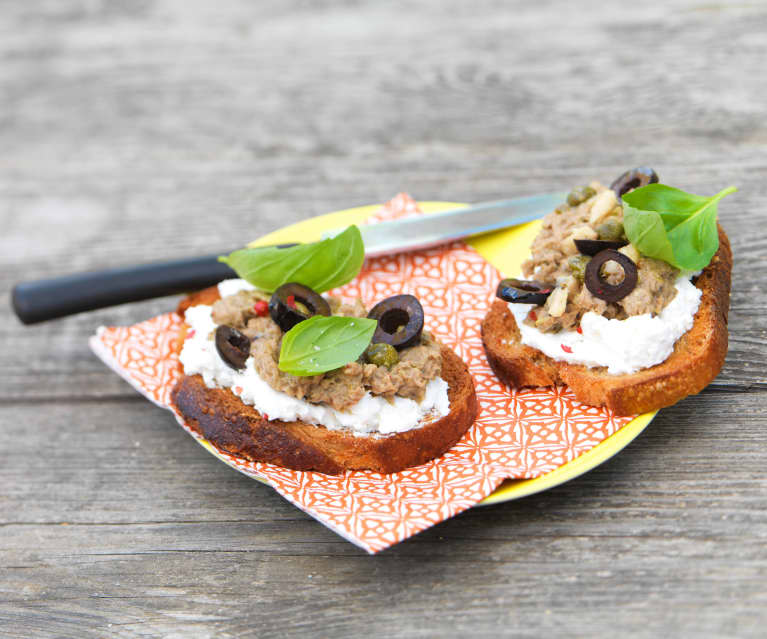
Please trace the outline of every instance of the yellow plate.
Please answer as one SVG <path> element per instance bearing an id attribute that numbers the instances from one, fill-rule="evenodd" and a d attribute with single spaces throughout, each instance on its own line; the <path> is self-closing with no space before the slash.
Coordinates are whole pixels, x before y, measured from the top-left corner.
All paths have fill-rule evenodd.
<path id="1" fill-rule="evenodd" d="M 615 455 L 639 435 L 656 415 L 656 411 L 638 416 L 614 434 L 584 454 L 538 478 L 506 481 L 479 505 L 489 505 L 520 498 L 557 486 L 586 472 Z M 480 254 L 503 273 L 515 273 L 519 271 L 522 263 L 529 253 L 529 247 L 540 226 L 540 221 L 530 223 L 476 237 L 468 241 Z M 326 230 L 364 222 L 370 215 L 379 209 L 381 205 L 370 205 L 340 211 L 312 218 L 283 228 L 254 241 L 251 246 L 279 243 L 317 241 Z M 459 202 L 418 202 L 421 210 L 428 213 L 464 206 Z"/>

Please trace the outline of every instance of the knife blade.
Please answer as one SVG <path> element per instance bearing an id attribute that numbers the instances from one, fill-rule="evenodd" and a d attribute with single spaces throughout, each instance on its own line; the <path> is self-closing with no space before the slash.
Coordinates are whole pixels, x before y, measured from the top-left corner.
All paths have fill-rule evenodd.
<path id="1" fill-rule="evenodd" d="M 567 192 L 538 195 L 476 204 L 436 213 L 360 226 L 366 257 L 371 257 L 426 248 L 443 244 L 459 239 L 493 231 L 538 219 L 566 200 Z M 332 237 L 345 229 L 339 228 L 324 233 L 322 237 Z"/>
<path id="2" fill-rule="evenodd" d="M 116 305 L 187 292 L 211 286 L 224 279 L 238 276 L 229 267 L 217 261 L 217 255 L 199 257 L 69 275 L 55 278 L 17 283 L 11 291 L 11 304 L 16 315 L 26 325 Z M 418 249 L 527 222 L 543 216 L 565 200 L 566 193 L 554 193 L 478 204 L 437 213 L 368 225 L 360 226 L 367 257 Z"/>

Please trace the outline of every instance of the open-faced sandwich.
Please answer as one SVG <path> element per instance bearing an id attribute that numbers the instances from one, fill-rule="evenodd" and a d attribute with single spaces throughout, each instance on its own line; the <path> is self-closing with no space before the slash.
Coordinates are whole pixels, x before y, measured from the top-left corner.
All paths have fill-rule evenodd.
<path id="1" fill-rule="evenodd" d="M 661 184 L 654 170 L 644 167 L 625 172 L 608 188 L 596 182 L 572 190 L 566 202 L 544 218 L 520 277 L 499 282 L 497 296 L 482 324 L 483 341 L 488 360 L 501 380 L 513 387 L 567 385 L 581 402 L 596 406 L 605 406 L 623 416 L 665 407 L 703 389 L 720 372 L 727 350 L 727 326 L 732 258 L 729 242 L 717 219 L 717 201 L 735 189 L 731 187 L 711 197 L 698 196 Z"/>
<path id="2" fill-rule="evenodd" d="M 349 282 L 357 275 L 364 257 L 360 231 L 353 226 L 335 238 L 288 248 L 242 249 L 224 259 L 243 279 L 228 280 L 182 300 L 177 312 L 185 318 L 185 329 L 179 347 L 183 375 L 171 394 L 173 404 L 189 425 L 220 449 L 253 461 L 269 462 L 286 468 L 336 474 L 349 470 L 371 470 L 388 474 L 435 459 L 453 446 L 473 423 L 478 409 L 473 381 L 463 361 L 424 329 L 424 311 L 417 297 L 405 294 L 381 300 L 368 311 L 360 300 L 345 300 L 320 294 Z"/>

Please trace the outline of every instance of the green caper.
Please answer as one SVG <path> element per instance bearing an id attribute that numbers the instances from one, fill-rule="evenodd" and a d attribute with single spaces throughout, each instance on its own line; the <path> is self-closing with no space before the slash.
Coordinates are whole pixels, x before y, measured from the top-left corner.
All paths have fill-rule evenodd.
<path id="1" fill-rule="evenodd" d="M 586 267 L 591 257 L 584 255 L 573 255 L 568 260 L 568 265 L 573 276 L 580 282 L 584 282 Z"/>
<path id="2" fill-rule="evenodd" d="M 624 237 L 624 227 L 621 221 L 613 217 L 607 219 L 601 224 L 596 227 L 596 231 L 598 235 L 598 240 L 619 241 Z"/>
<path id="3" fill-rule="evenodd" d="M 596 192 L 591 186 L 585 185 L 574 188 L 567 196 L 567 204 L 574 207 L 594 196 Z"/>
<path id="4" fill-rule="evenodd" d="M 374 343 L 369 346 L 365 353 L 366 358 L 369 363 L 384 367 L 391 368 L 399 362 L 399 357 L 395 348 L 389 344 L 383 343 Z"/>

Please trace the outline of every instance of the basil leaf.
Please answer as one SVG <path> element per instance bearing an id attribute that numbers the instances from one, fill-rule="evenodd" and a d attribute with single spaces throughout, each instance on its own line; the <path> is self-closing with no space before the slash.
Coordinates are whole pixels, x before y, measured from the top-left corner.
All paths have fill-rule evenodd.
<path id="1" fill-rule="evenodd" d="M 359 229 L 353 224 L 335 237 L 309 244 L 302 244 L 287 248 L 266 247 L 262 248 L 247 248 L 235 251 L 226 257 L 219 257 L 219 261 L 226 263 L 242 278 L 262 290 L 270 293 L 283 284 L 295 281 L 320 293 L 345 284 L 352 280 L 358 274 L 364 259 L 364 246 Z"/>
<path id="2" fill-rule="evenodd" d="M 661 215 L 657 211 L 636 209 L 624 203 L 623 207 L 624 217 L 624 228 L 628 239 L 642 254 L 674 264 L 674 258 L 672 246 L 668 238 Z"/>
<path id="3" fill-rule="evenodd" d="M 624 211 L 624 226 L 628 239 L 642 254 L 662 260 L 678 268 L 693 271 L 701 269 L 708 265 L 719 246 L 717 226 L 717 203 L 725 196 L 737 190 L 730 187 L 711 197 L 700 196 L 661 184 L 650 184 L 623 195 Z"/>
<path id="4" fill-rule="evenodd" d="M 307 320 L 298 323 L 283 336 L 278 366 L 281 371 L 298 376 L 310 376 L 336 369 L 356 360 L 370 344 L 377 325 L 377 320 L 363 318 L 315 315 Z"/>

